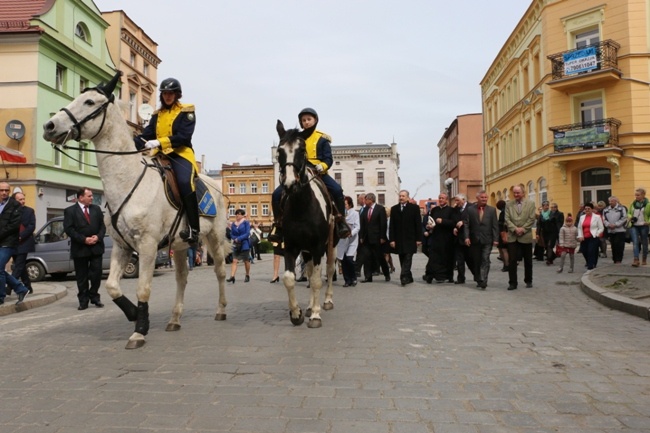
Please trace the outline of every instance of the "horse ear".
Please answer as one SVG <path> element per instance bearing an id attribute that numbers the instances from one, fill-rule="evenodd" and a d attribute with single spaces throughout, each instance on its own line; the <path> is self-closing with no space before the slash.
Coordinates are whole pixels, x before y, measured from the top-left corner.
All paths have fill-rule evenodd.
<path id="1" fill-rule="evenodd" d="M 112 79 L 107 83 L 103 83 L 97 86 L 97 90 L 105 96 L 112 100 L 114 98 L 113 93 L 117 84 L 119 80 L 122 75 L 122 71 L 118 70 Z"/>
<path id="2" fill-rule="evenodd" d="M 278 132 L 279 138 L 283 138 L 284 137 L 286 133 L 283 123 L 278 119 L 276 125 L 276 131 Z"/>

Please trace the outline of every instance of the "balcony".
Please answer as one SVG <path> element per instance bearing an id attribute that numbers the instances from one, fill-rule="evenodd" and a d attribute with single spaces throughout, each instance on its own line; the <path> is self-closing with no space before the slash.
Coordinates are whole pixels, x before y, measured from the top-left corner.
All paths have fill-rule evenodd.
<path id="1" fill-rule="evenodd" d="M 547 57 L 552 62 L 552 79 L 548 84 L 553 90 L 570 91 L 576 91 L 585 90 L 597 86 L 601 86 L 605 83 L 620 80 L 621 72 L 618 67 L 617 52 L 621 45 L 611 40 L 606 40 L 599 43 L 551 55 Z"/>
<path id="2" fill-rule="evenodd" d="M 554 148 L 556 153 L 576 151 L 582 151 L 590 149 L 599 149 L 607 147 L 618 147 L 618 129 L 621 123 L 618 119 L 609 118 L 592 121 L 558 126 L 548 128 L 553 132 L 554 138 Z"/>

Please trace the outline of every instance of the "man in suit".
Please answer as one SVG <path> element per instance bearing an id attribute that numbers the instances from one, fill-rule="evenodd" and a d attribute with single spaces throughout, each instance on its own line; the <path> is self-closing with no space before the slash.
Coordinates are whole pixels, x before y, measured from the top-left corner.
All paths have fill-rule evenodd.
<path id="1" fill-rule="evenodd" d="M 5 182 L 0 182 L 0 304 L 3 304 L 6 296 L 6 285 L 10 286 L 18 296 L 17 304 L 21 304 L 29 290 L 24 285 L 16 280 L 13 276 L 4 270 L 9 260 L 15 252 L 19 242 L 19 235 L 21 215 L 21 205 L 16 200 L 9 196 L 10 188 L 9 184 Z"/>
<path id="2" fill-rule="evenodd" d="M 29 276 L 26 270 L 26 258 L 28 253 L 35 251 L 35 241 L 33 235 L 36 226 L 36 222 L 34 209 L 25 205 L 25 195 L 21 192 L 15 192 L 12 197 L 21 204 L 21 217 L 19 233 L 19 243 L 14 255 L 12 256 L 14 265 L 12 276 L 20 279 L 27 288 L 29 293 L 33 293 Z M 8 295 L 10 290 L 8 287 L 7 291 Z"/>
<path id="3" fill-rule="evenodd" d="M 508 290 L 513 290 L 517 289 L 517 257 L 522 257 L 524 262 L 524 281 L 527 288 L 532 288 L 532 245 L 533 241 L 532 228 L 535 222 L 536 216 L 536 207 L 534 202 L 524 198 L 524 185 L 517 185 L 512 188 L 514 200 L 508 201 L 505 210 L 505 219 L 508 232 L 508 255 L 510 259 L 508 267 L 509 277 L 509 285 Z"/>
<path id="4" fill-rule="evenodd" d="M 366 249 L 365 247 L 359 245 L 355 261 L 355 270 L 357 277 L 360 277 L 365 259 Z M 357 206 L 360 206 L 358 211 L 360 218 L 364 212 L 366 207 L 365 202 L 365 193 L 360 193 L 357 198 Z"/>
<path id="5" fill-rule="evenodd" d="M 457 221 L 456 225 L 453 231 L 457 241 L 455 248 L 455 261 L 457 272 L 457 277 L 454 283 L 457 284 L 465 284 L 465 276 L 466 264 L 470 272 L 474 273 L 474 268 L 472 264 L 472 257 L 466 244 L 466 237 L 464 227 L 464 217 L 469 206 L 465 194 L 458 194 L 454 197 L 455 201 L 454 215 Z M 473 278 L 477 281 L 477 275 Z"/>
<path id="6" fill-rule="evenodd" d="M 422 234 L 419 205 L 409 202 L 409 192 L 405 190 L 399 192 L 399 203 L 391 208 L 389 232 L 390 247 L 396 251 L 399 257 L 400 263 L 400 281 L 402 286 L 415 282 L 411 270 L 413 256 L 417 251 L 417 247 L 422 243 Z"/>
<path id="7" fill-rule="evenodd" d="M 499 238 L 498 218 L 496 208 L 487 205 L 488 197 L 486 190 L 482 190 L 477 193 L 477 200 L 476 205 L 467 207 L 463 217 L 463 224 L 465 244 L 469 249 L 469 253 L 473 259 L 471 261 L 474 268 L 473 272 L 477 283 L 477 286 L 484 290 L 487 286 L 487 281 L 490 268 L 490 256 L 493 246 L 497 246 Z"/>
<path id="8" fill-rule="evenodd" d="M 365 277 L 362 283 L 372 282 L 372 262 L 380 263 L 379 264 L 386 281 L 390 281 L 390 271 L 382 250 L 382 245 L 387 242 L 387 216 L 385 208 L 381 205 L 376 203 L 376 198 L 374 193 L 367 193 L 365 197 L 366 206 L 360 218 L 361 227 L 359 236 L 360 244 L 366 249 L 367 253 L 363 267 Z"/>
<path id="9" fill-rule="evenodd" d="M 67 208 L 64 213 L 64 230 L 71 240 L 71 258 L 73 258 L 78 289 L 79 310 L 87 310 L 89 302 L 101 309 L 104 305 L 100 299 L 98 291 L 100 286 L 102 273 L 102 258 L 104 251 L 104 244 L 103 240 L 106 230 L 102 211 L 100 207 L 92 204 L 94 195 L 90 189 L 84 187 L 77 190 L 77 203 Z"/>

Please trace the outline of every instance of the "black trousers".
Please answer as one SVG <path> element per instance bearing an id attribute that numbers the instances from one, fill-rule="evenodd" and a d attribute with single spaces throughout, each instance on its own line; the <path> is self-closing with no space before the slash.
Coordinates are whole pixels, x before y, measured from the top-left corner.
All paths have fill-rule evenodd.
<path id="1" fill-rule="evenodd" d="M 102 271 L 102 254 L 93 256 L 73 259 L 74 263 L 78 292 L 78 297 L 80 305 L 87 306 L 89 301 L 94 304 L 100 302 L 99 288 L 101 283 Z"/>
<path id="2" fill-rule="evenodd" d="M 518 283 L 517 272 L 518 257 L 522 257 L 524 264 L 524 281 L 526 284 L 531 283 L 533 278 L 532 267 L 532 244 L 528 244 L 517 242 L 512 242 L 507 244 L 508 248 L 509 263 L 508 267 L 509 279 L 509 284 L 516 287 Z"/>
<path id="3" fill-rule="evenodd" d="M 611 245 L 612 254 L 612 258 L 614 262 L 622 262 L 623 258 L 625 246 L 625 240 L 626 232 L 616 232 L 611 234 L 610 232 L 609 237 Z"/>
<path id="4" fill-rule="evenodd" d="M 457 273 L 457 281 L 465 281 L 465 276 L 466 266 L 474 276 L 474 280 L 478 282 L 476 275 L 474 271 L 473 257 L 470 252 L 470 248 L 465 245 L 461 245 L 459 244 L 455 246 L 455 257 Z"/>
<path id="5" fill-rule="evenodd" d="M 31 282 L 28 274 L 26 270 L 26 261 L 27 253 L 15 254 L 17 255 L 12 256 L 14 265 L 12 276 L 16 278 L 21 280 L 24 285 L 29 289 L 31 289 Z"/>
<path id="6" fill-rule="evenodd" d="M 387 263 L 384 256 L 382 247 L 379 243 L 378 245 L 365 245 L 368 253 L 365 258 L 364 269 L 364 275 L 366 279 L 371 279 L 373 274 L 373 263 L 378 263 L 381 270 L 385 277 L 390 277 L 390 271 Z"/>
<path id="7" fill-rule="evenodd" d="M 400 281 L 411 282 L 413 281 L 413 276 L 411 271 L 412 263 L 413 253 L 400 253 L 398 255 L 400 262 Z"/>

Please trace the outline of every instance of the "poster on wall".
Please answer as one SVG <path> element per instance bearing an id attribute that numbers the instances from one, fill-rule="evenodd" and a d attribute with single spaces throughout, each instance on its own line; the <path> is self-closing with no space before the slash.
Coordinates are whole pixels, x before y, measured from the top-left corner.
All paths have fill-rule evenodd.
<path id="1" fill-rule="evenodd" d="M 591 71 L 597 69 L 598 63 L 596 47 L 590 47 L 583 49 L 574 51 L 563 55 L 564 65 L 564 75 L 572 75 Z"/>
<path id="2" fill-rule="evenodd" d="M 554 145 L 556 150 L 560 150 L 575 147 L 594 147 L 603 146 L 609 142 L 610 138 L 610 129 L 608 125 L 607 125 L 593 127 L 567 131 L 558 131 L 554 132 Z"/>

